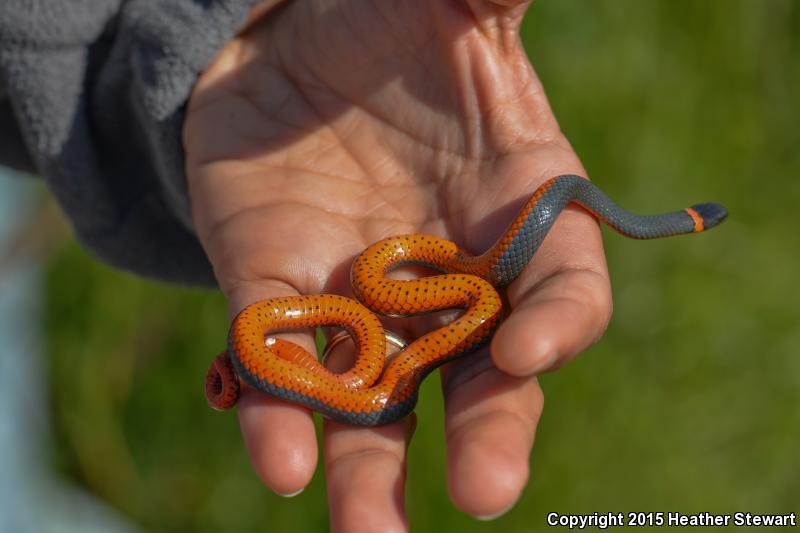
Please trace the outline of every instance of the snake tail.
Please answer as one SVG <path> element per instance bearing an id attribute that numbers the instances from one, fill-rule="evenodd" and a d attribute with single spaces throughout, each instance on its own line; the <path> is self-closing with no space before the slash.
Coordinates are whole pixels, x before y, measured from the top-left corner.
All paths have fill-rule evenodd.
<path id="1" fill-rule="evenodd" d="M 590 181 L 577 175 L 562 175 L 551 179 L 542 185 L 526 203 L 512 225 L 488 252 L 476 259 L 481 263 L 491 265 L 490 271 L 484 276 L 496 286 L 503 286 L 514 280 L 531 260 L 564 207 L 573 202 L 581 206 L 596 218 L 621 234 L 634 239 L 651 239 L 705 231 L 721 223 L 728 216 L 725 207 L 716 203 L 705 203 L 669 213 L 653 215 L 637 215 L 622 208 L 605 193 Z"/>

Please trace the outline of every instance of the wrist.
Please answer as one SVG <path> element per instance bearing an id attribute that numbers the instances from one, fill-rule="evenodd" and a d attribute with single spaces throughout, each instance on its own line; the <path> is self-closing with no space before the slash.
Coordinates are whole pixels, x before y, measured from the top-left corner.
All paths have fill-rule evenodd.
<path id="1" fill-rule="evenodd" d="M 204 70 L 200 73 L 190 96 L 187 112 L 190 112 L 205 100 L 207 94 L 213 93 L 210 89 L 220 80 L 232 73 L 251 57 L 258 52 L 259 44 L 254 34 L 257 29 L 263 27 L 268 16 L 283 4 L 287 3 L 287 0 L 263 0 L 253 5 L 245 21 L 231 40 L 224 45 Z"/>

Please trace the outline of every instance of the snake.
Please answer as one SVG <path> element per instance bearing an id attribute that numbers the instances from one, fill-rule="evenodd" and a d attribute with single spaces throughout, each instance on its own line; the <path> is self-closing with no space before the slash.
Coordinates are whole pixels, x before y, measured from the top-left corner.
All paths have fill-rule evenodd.
<path id="1" fill-rule="evenodd" d="M 352 263 L 350 279 L 355 299 L 339 295 L 324 294 L 277 297 L 254 303 L 241 310 L 231 323 L 226 349 L 214 359 L 206 375 L 205 392 L 209 406 L 222 411 L 236 405 L 243 382 L 276 398 L 302 405 L 338 422 L 362 426 L 375 426 L 390 423 L 408 415 L 415 408 L 422 379 L 441 365 L 475 351 L 490 340 L 503 315 L 503 302 L 498 290 L 515 280 L 530 262 L 566 205 L 574 203 L 625 237 L 647 239 L 702 232 L 720 224 L 728 215 L 726 208 L 718 203 L 703 203 L 677 211 L 655 215 L 637 215 L 623 209 L 588 179 L 575 175 L 560 175 L 547 180 L 531 195 L 507 229 L 486 252 L 475 256 L 447 239 L 427 234 L 412 234 L 389 237 L 367 247 Z M 353 365 L 343 372 L 332 372 L 312 353 L 276 335 L 289 329 L 340 326 L 353 340 L 357 351 Z M 454 321 L 415 340 L 398 353 L 387 358 L 386 341 L 387 335 L 377 314 L 403 317 L 449 309 L 464 310 Z M 403 281 L 387 276 L 392 270 L 407 264 L 423 265 L 441 273 Z"/>

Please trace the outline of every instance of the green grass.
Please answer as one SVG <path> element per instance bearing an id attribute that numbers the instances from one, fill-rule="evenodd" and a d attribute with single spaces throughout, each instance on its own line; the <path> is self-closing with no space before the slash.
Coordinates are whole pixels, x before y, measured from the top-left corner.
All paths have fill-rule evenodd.
<path id="1" fill-rule="evenodd" d="M 418 531 L 531 531 L 543 529 L 546 512 L 710 511 L 797 512 L 800 499 L 800 334 L 797 274 L 800 270 L 800 127 L 800 4 L 794 0 L 606 0 L 539 0 L 524 25 L 524 40 L 562 125 L 593 178 L 623 205 L 646 213 L 713 199 L 728 205 L 732 216 L 719 230 L 691 238 L 635 243 L 607 232 L 606 244 L 615 297 L 615 315 L 605 338 L 572 365 L 541 379 L 547 400 L 532 461 L 532 480 L 515 509 L 494 523 L 480 523 L 459 513 L 448 500 L 445 483 L 441 404 L 435 378 L 424 386 L 417 437 L 410 450 L 407 501 L 412 528 Z M 234 415 L 209 412 L 202 397 L 202 380 L 209 358 L 222 346 L 227 324 L 225 302 L 219 294 L 155 285 L 99 265 L 72 243 L 53 259 L 47 277 L 47 331 L 57 439 L 53 446 L 55 466 L 65 476 L 82 483 L 147 529 L 161 531 L 319 531 L 327 529 L 326 497 L 321 473 L 303 495 L 288 501 L 263 488 L 248 464 Z"/>

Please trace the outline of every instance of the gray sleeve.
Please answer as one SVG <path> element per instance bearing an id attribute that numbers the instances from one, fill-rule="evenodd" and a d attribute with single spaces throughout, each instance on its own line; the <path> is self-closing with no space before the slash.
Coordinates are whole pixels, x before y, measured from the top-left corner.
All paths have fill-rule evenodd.
<path id="1" fill-rule="evenodd" d="M 254 0 L 0 0 L 0 163 L 42 175 L 71 220 L 80 241 L 107 263 L 150 277 L 193 284 L 215 284 L 211 267 L 192 229 L 184 171 L 184 158 L 181 136 L 184 107 L 198 74 L 243 24 Z"/>

